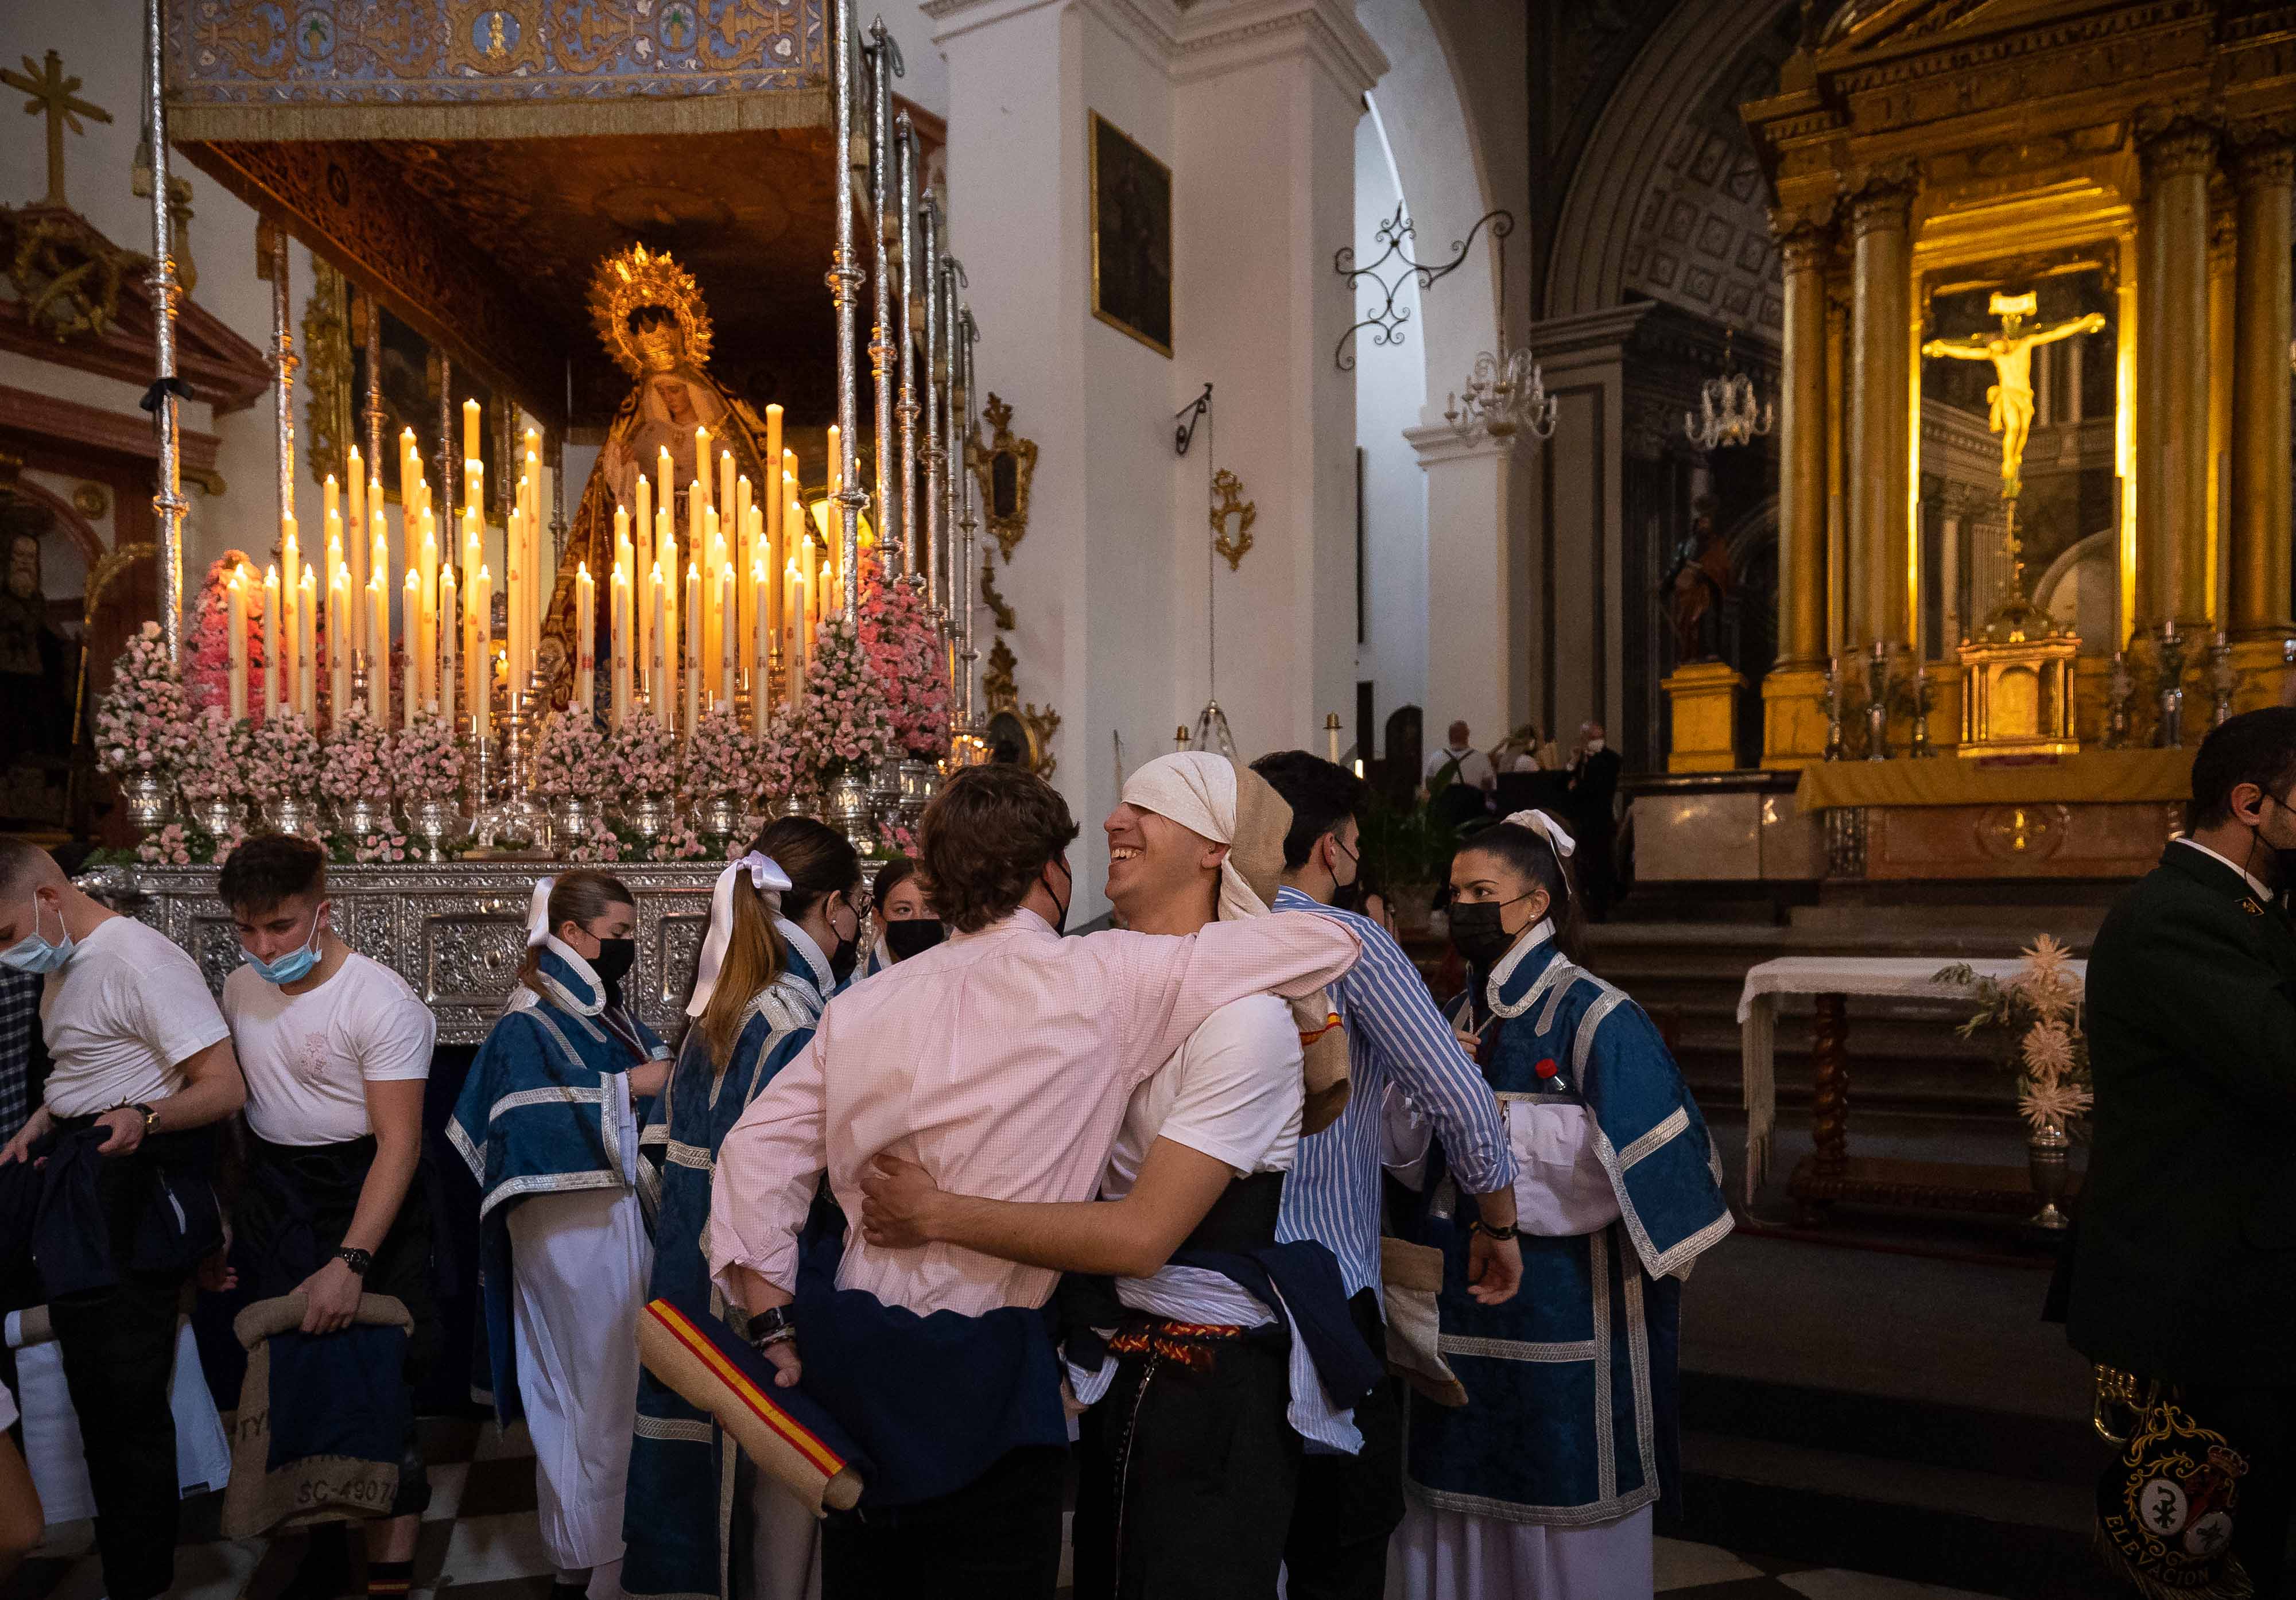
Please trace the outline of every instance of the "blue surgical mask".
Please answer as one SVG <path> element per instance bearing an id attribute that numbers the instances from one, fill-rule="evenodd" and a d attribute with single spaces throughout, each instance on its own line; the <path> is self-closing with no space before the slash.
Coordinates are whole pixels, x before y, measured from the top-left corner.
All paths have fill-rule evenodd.
<path id="1" fill-rule="evenodd" d="M 42 905 L 36 891 L 32 901 L 35 913 L 33 930 L 5 951 L 0 951 L 0 964 L 22 972 L 37 975 L 55 972 L 67 964 L 76 942 L 62 923 L 62 910 L 58 908 L 61 940 L 52 943 L 38 931 Z"/>
<path id="2" fill-rule="evenodd" d="M 315 910 L 310 932 L 304 945 L 270 963 L 242 948 L 243 959 L 264 979 L 276 986 L 297 982 L 308 974 L 318 961 L 317 934 L 319 928 L 319 913 Z"/>

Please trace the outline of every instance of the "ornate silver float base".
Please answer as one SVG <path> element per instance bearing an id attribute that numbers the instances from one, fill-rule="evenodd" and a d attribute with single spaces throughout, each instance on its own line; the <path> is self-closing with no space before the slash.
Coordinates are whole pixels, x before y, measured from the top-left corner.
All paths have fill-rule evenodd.
<path id="1" fill-rule="evenodd" d="M 728 840 L 743 830 L 745 816 L 740 799 L 734 792 L 726 791 L 705 795 L 695 807 L 694 818 L 695 831 L 705 836 Z"/>
<path id="2" fill-rule="evenodd" d="M 262 808 L 262 819 L 268 829 L 278 833 L 308 836 L 319 831 L 321 821 L 318 808 L 308 796 L 285 795 L 269 801 Z"/>
<path id="3" fill-rule="evenodd" d="M 341 832 L 355 837 L 363 837 L 392 831 L 394 827 L 389 800 L 383 797 L 360 796 L 341 804 L 338 808 L 338 817 Z"/>
<path id="4" fill-rule="evenodd" d="M 668 832 L 675 818 L 675 811 L 669 797 L 660 794 L 640 794 L 632 797 L 621 809 L 624 820 L 646 845 L 652 846 Z"/>
<path id="5" fill-rule="evenodd" d="M 215 839 L 226 838 L 234 828 L 244 826 L 247 810 L 242 802 L 229 798 L 215 798 L 194 802 L 190 808 L 190 817 L 193 826 Z"/>
<path id="6" fill-rule="evenodd" d="M 585 794 L 554 797 L 546 804 L 553 841 L 561 853 L 568 853 L 586 841 L 599 812 L 593 798 Z"/>

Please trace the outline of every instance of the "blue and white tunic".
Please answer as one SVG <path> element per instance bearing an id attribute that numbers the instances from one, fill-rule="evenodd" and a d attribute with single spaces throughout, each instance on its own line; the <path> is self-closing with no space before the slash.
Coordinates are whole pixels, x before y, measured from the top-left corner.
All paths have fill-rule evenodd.
<path id="1" fill-rule="evenodd" d="M 492 1395 L 504 1426 L 522 1415 L 516 1364 L 508 1215 L 529 1196 L 636 1187 L 650 1217 L 655 1199 L 652 1175 L 636 1158 L 635 1121 L 625 1075 L 644 1059 L 666 1059 L 668 1048 L 646 1025 L 623 1010 L 608 1016 L 605 987 L 581 956 L 552 935 L 539 951 L 537 978 L 543 995 L 518 1000 L 498 1019 L 472 1064 L 446 1135 L 472 1171 L 480 1191 L 480 1284 Z"/>
<path id="2" fill-rule="evenodd" d="M 646 1163 L 659 1166 L 661 1195 L 649 1295 L 702 1301 L 722 1317 L 726 1303 L 711 1284 L 701 1240 L 709 1218 L 712 1170 L 722 1140 L 758 1093 L 808 1044 L 833 985 L 827 959 L 795 923 L 775 919 L 787 955 L 787 970 L 751 999 L 726 1066 L 717 1069 L 698 1030 L 688 1031 L 667 1088 L 639 1139 Z M 627 1592 L 638 1595 L 730 1596 L 734 1567 L 748 1574 L 751 1563 L 735 1563 L 733 1534 L 736 1450 L 714 1423 L 647 1372 L 641 1375 L 625 1518 L 626 1555 L 619 1582 Z"/>
<path id="3" fill-rule="evenodd" d="M 1469 1393 L 1469 1404 L 1455 1410 L 1413 1397 L 1408 1417 L 1407 1474 L 1417 1498 L 1430 1508 L 1514 1523 L 1578 1529 L 1613 1522 L 1657 1501 L 1677 1477 L 1677 1367 L 1681 1280 L 1696 1258 L 1732 1229 L 1718 1159 L 1700 1111 L 1649 1017 L 1620 990 L 1562 958 L 1541 928 L 1525 935 L 1452 1009 L 1455 1023 L 1481 1030 L 1480 1067 L 1502 1105 L 1517 1159 L 1524 1272 L 1520 1294 L 1504 1305 L 1481 1306 L 1467 1294 L 1466 1252 L 1474 1202 L 1432 1161 L 1415 1237 L 1447 1252 L 1438 1347 Z"/>

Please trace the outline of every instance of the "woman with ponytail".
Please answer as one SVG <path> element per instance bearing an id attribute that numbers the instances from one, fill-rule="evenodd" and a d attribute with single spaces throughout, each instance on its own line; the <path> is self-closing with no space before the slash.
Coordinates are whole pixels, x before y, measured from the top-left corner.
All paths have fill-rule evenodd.
<path id="1" fill-rule="evenodd" d="M 666 1090 L 640 1140 L 650 1161 L 659 1164 L 661 1198 L 650 1295 L 718 1315 L 701 1243 L 709 1208 L 712 1170 L 722 1139 L 756 1095 L 812 1038 L 816 1019 L 851 971 L 859 928 L 862 874 L 857 852 L 844 836 L 811 817 L 776 818 L 718 881 L 688 1013 L 693 1019 Z M 816 1561 L 813 1515 L 788 1492 L 754 1474 L 755 1488 L 734 1484 L 737 1452 L 707 1417 L 647 1372 L 640 1382 L 624 1531 L 628 1549 L 619 1582 L 630 1595 L 742 1595 L 762 1600 L 804 1595 Z"/>
<path id="2" fill-rule="evenodd" d="M 1694 1259 L 1731 1230 L 1719 1161 L 1699 1110 L 1650 1019 L 1627 995 L 1581 968 L 1572 837 L 1544 811 L 1519 811 L 1467 840 L 1451 866 L 1450 935 L 1468 967 L 1468 989 L 1446 1009 L 1502 1105 L 1517 1167 L 1515 1228 L 1486 1225 L 1421 1127 L 1390 1129 L 1404 1153 L 1427 1150 L 1416 1216 L 1400 1231 L 1447 1254 L 1439 1306 L 1442 1351 L 1469 1399 L 1460 1409 L 1414 1399 L 1406 1460 L 1411 1506 L 1391 1551 L 1405 1600 L 1646 1600 L 1652 1588 L 1652 1506 L 1677 1489 L 1676 1358 L 1682 1282 Z M 1521 1232 L 1522 1292 L 1506 1303 L 1481 1304 L 1467 1292 L 1469 1235 Z"/>
<path id="3" fill-rule="evenodd" d="M 634 964 L 636 913 L 632 892 L 616 877 L 580 869 L 537 884 L 520 984 L 473 1061 L 447 1133 L 480 1186 L 481 1276 L 487 1346 L 496 1410 L 504 1426 L 524 1415 L 535 1443 L 540 1536 L 558 1571 L 554 1600 L 579 1596 L 594 1568 L 620 1561 L 629 1416 L 637 1390 L 636 1325 L 651 1264 L 652 1172 L 638 1160 L 637 1104 L 660 1095 L 668 1072 L 668 1046 L 626 1006 L 620 985 Z"/>

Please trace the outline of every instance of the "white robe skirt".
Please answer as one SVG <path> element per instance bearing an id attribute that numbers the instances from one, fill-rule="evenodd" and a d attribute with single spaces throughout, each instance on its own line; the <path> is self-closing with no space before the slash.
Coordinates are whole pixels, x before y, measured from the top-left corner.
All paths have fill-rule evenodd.
<path id="1" fill-rule="evenodd" d="M 1414 1502 L 1390 1545 L 1388 1600 L 1651 1600 L 1654 1587 L 1652 1508 L 1647 1506 L 1610 1522 L 1578 1528 L 1538 1525 L 1429 1509 Z"/>

